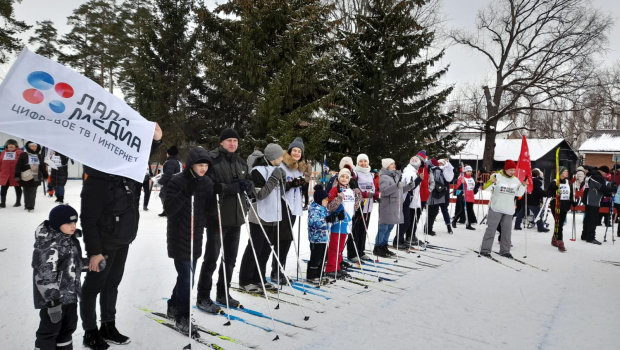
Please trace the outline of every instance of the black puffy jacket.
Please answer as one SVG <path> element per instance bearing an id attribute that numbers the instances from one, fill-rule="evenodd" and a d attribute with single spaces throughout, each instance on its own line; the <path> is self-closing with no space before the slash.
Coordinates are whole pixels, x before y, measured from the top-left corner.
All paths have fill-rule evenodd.
<path id="1" fill-rule="evenodd" d="M 38 187 L 42 181 L 47 181 L 48 174 L 46 165 L 44 161 L 44 156 L 40 154 L 41 150 L 41 146 L 38 144 L 37 149 L 34 153 L 28 146 L 33 143 L 29 141 L 26 143 L 25 150 L 19 157 L 15 169 L 15 177 L 20 179 L 19 183 L 23 187 Z M 33 179 L 27 181 L 21 180 L 21 176 L 23 171 L 31 170 L 31 167 L 29 163 L 29 156 L 37 156 L 39 160 L 38 173 L 38 182 Z"/>
<path id="2" fill-rule="evenodd" d="M 85 246 L 88 256 L 101 254 L 104 249 L 116 249 L 130 244 L 136 239 L 139 221 L 139 199 L 136 193 L 141 190 L 141 184 L 131 179 L 102 172 L 84 165 L 84 180 L 81 195 L 81 212 L 80 217 Z M 155 153 L 161 142 L 152 141 L 151 154 Z"/>
<path id="3" fill-rule="evenodd" d="M 68 178 L 68 164 L 69 158 L 55 151 L 55 155 L 59 156 L 61 161 L 61 166 L 56 169 L 52 169 L 51 174 L 51 183 L 52 187 L 61 186 L 65 186 L 67 182 Z"/>
<path id="4" fill-rule="evenodd" d="M 546 192 L 542 189 L 543 184 L 543 180 L 539 177 L 537 177 L 533 179 L 533 189 L 531 194 L 528 194 L 527 203 L 527 205 L 538 206 L 542 203 L 544 197 L 545 199 L 546 195 Z"/>
<path id="5" fill-rule="evenodd" d="M 186 167 L 183 172 L 173 175 L 168 183 L 164 203 L 164 209 L 167 214 L 167 242 L 168 256 L 173 259 L 180 260 L 190 260 L 191 230 L 191 217 L 190 197 L 186 195 L 184 190 L 189 182 L 196 176 L 192 170 L 192 166 L 198 159 L 207 159 L 210 165 L 208 173 L 212 171 L 210 156 L 208 152 L 201 148 L 195 148 L 190 151 L 186 161 Z M 200 258 L 202 251 L 202 242 L 204 230 L 206 223 L 207 208 L 214 205 L 213 198 L 213 181 L 205 174 L 200 180 L 193 194 L 194 208 L 194 245 L 193 249 L 194 259 Z"/>
<path id="6" fill-rule="evenodd" d="M 246 162 L 236 153 L 230 153 L 221 146 L 219 148 L 209 152 L 212 160 L 212 171 L 209 175 L 215 184 L 218 183 L 222 186 L 222 194 L 219 195 L 222 224 L 223 227 L 237 227 L 241 226 L 246 222 L 243 214 L 249 210 L 247 202 L 242 199 L 243 208 L 241 208 L 238 200 L 237 193 L 233 193 L 231 189 L 235 181 L 241 179 L 247 180 L 251 182 L 252 178 Z M 217 206 L 213 205 L 208 208 L 208 219 L 209 225 L 218 226 L 218 217 Z M 251 193 L 255 190 L 252 183 L 252 187 L 247 193 Z"/>

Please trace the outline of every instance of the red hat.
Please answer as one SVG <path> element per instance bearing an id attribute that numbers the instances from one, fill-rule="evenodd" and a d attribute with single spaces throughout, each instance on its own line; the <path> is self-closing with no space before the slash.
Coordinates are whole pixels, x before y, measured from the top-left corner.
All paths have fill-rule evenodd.
<path id="1" fill-rule="evenodd" d="M 504 170 L 515 169 L 516 169 L 516 165 L 515 162 L 509 159 L 505 161 Z"/>
<path id="2" fill-rule="evenodd" d="M 432 160 L 431 158 L 431 163 L 432 165 L 438 167 L 436 166 L 440 166 L 439 165 L 438 161 L 434 158 Z"/>

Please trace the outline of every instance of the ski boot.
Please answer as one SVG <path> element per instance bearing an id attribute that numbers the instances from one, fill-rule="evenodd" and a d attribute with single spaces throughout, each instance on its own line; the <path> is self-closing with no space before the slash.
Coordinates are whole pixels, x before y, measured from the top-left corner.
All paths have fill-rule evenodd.
<path id="1" fill-rule="evenodd" d="M 558 247 L 558 241 L 555 236 L 553 236 L 551 241 L 551 245 L 555 247 Z"/>
<path id="2" fill-rule="evenodd" d="M 83 337 L 83 346 L 89 349 L 94 350 L 107 350 L 109 347 L 108 343 L 103 339 L 98 329 L 96 328 L 91 330 L 86 330 Z"/>
<path id="3" fill-rule="evenodd" d="M 567 250 L 564 245 L 564 244 L 563 240 L 558 240 L 557 243 L 558 250 L 561 252 L 566 252 Z"/>
<path id="4" fill-rule="evenodd" d="M 236 308 L 242 309 L 244 308 L 239 301 L 235 299 L 229 294 L 228 297 L 228 306 Z M 222 305 L 226 305 L 226 296 L 218 296 L 217 295 L 216 300 L 217 303 Z"/>
<path id="5" fill-rule="evenodd" d="M 115 321 L 106 322 L 102 323 L 100 330 L 101 337 L 107 341 L 107 342 L 119 345 L 129 344 L 131 341 L 129 337 L 123 335 L 116 329 L 115 325 Z"/>
<path id="6" fill-rule="evenodd" d="M 196 305 L 199 309 L 205 311 L 205 312 L 214 314 L 218 314 L 222 313 L 222 311 L 220 307 L 211 300 L 209 299 L 205 299 L 203 300 L 197 300 Z"/>

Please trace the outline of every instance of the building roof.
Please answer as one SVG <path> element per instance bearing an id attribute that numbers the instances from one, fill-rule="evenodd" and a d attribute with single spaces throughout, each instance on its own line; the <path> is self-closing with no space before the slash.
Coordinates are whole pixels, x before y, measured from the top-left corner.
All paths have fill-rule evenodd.
<path id="1" fill-rule="evenodd" d="M 579 152 L 620 152 L 620 130 L 597 130 L 590 133 L 586 141 L 579 147 Z"/>
<path id="2" fill-rule="evenodd" d="M 496 139 L 496 143 L 494 161 L 505 161 L 509 159 L 517 161 L 520 154 L 522 139 Z M 528 146 L 530 153 L 530 157 L 531 161 L 535 161 L 542 157 L 562 143 L 565 139 L 527 139 Z M 483 160 L 485 140 L 472 139 L 467 141 L 460 154 L 453 156 L 452 159 L 458 159 L 458 158 L 470 160 Z"/>

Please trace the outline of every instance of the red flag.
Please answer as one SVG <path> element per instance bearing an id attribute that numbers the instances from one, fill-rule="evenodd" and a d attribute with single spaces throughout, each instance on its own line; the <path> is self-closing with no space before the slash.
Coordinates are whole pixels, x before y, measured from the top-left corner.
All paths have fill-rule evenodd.
<path id="1" fill-rule="evenodd" d="M 516 169 L 516 175 L 522 183 L 527 177 L 528 181 L 528 186 L 527 191 L 529 194 L 533 190 L 532 171 L 530 157 L 529 148 L 526 139 L 525 135 L 523 135 L 521 149 Z"/>

